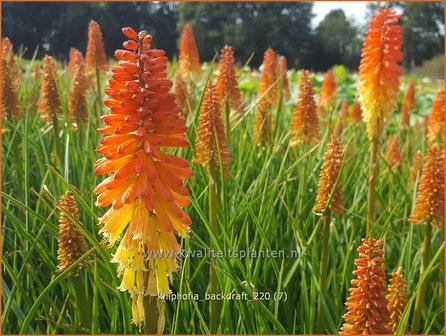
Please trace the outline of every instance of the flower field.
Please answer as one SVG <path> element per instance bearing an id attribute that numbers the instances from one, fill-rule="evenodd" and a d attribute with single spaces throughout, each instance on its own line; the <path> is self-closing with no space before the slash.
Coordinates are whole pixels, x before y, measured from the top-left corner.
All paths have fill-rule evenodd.
<path id="1" fill-rule="evenodd" d="M 87 31 L 89 44 L 82 50 L 71 49 L 68 63 L 50 56 L 31 60 L 22 58 L 13 40 L 2 39 L 2 334 L 134 334 L 143 333 L 190 334 L 444 334 L 444 133 L 445 109 L 444 81 L 405 73 L 400 68 L 402 40 L 398 16 L 386 7 L 373 16 L 365 39 L 359 72 L 348 72 L 341 64 L 322 74 L 288 67 L 286 58 L 266 49 L 260 69 L 251 68 L 248 60 L 238 59 L 229 45 L 210 62 L 200 62 L 192 27 L 184 26 L 177 59 L 169 60 L 162 49 L 155 49 L 157 36 L 127 27 L 115 33 L 122 36 L 123 48 L 116 51 L 113 60 L 105 55 L 100 25 L 92 21 Z"/>

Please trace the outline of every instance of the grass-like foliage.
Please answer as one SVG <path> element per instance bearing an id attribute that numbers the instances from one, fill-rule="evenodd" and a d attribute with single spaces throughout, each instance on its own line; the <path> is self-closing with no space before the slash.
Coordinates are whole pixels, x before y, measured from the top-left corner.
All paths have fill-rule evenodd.
<path id="1" fill-rule="evenodd" d="M 70 80 L 66 67 L 58 64 L 57 87 L 63 110 L 58 122 L 61 158 L 57 153 L 52 123 L 43 122 L 36 112 L 40 81 L 31 77 L 35 62 L 18 59 L 22 72 L 18 81 L 19 99 L 25 115 L 21 120 L 3 119 L 2 134 L 2 333 L 52 334 L 77 333 L 138 333 L 139 329 L 132 324 L 128 293 L 119 291 L 115 264 L 109 263 L 113 252 L 102 243 L 97 220 L 106 210 L 95 206 L 96 197 L 92 190 L 103 178 L 94 175 L 93 166 L 99 156 L 94 152 L 101 137 L 95 129 L 102 125 L 98 115 L 106 113 L 106 107 L 97 102 L 96 85 L 92 76 L 87 98 L 89 119 L 81 128 L 70 122 L 68 107 Z M 208 175 L 202 165 L 192 164 L 195 176 L 187 180 L 192 205 L 186 209 L 193 221 L 191 234 L 180 242 L 186 251 L 204 250 L 212 247 L 235 251 L 283 250 L 285 257 L 214 258 L 219 287 L 223 293 L 247 294 L 247 299 L 222 300 L 218 332 L 234 334 L 294 333 L 309 334 L 315 332 L 319 292 L 319 270 L 324 220 L 313 212 L 319 175 L 330 134 L 339 118 L 341 100 L 346 99 L 351 105 L 355 99 L 357 74 L 348 74 L 343 67 L 334 67 L 334 74 L 338 83 L 336 106 L 319 121 L 320 142 L 289 147 L 291 119 L 297 102 L 300 71 L 288 70 L 290 95 L 271 110 L 274 130 L 269 146 L 254 144 L 252 140 L 259 74 L 245 66 L 239 73 L 238 82 L 244 96 L 244 114 L 231 125 L 229 146 L 232 159 L 227 178 L 221 178 L 223 191 L 218 212 L 219 236 L 215 235 L 208 218 Z M 376 185 L 375 223 L 372 229 L 374 238 L 383 240 L 387 283 L 391 273 L 402 267 L 407 281 L 408 303 L 396 332 L 403 333 L 408 330 L 420 279 L 421 246 L 425 227 L 409 223 L 418 181 L 410 182 L 412 159 L 419 149 L 425 155 L 427 146 L 423 118 L 429 114 L 435 91 L 443 83 L 415 77 L 417 111 L 411 115 L 411 126 L 403 130 L 400 126 L 400 113 L 394 110 L 381 138 L 384 145 L 392 134 L 400 137 L 402 164 L 396 169 L 384 160 L 385 146 L 381 146 L 381 163 Z M 344 149 L 341 176 L 344 214 L 331 214 L 326 295 L 322 301 L 327 333 L 338 333 L 341 327 L 358 247 L 366 234 L 367 186 L 369 144 L 364 123 L 346 119 L 341 139 Z M 209 291 L 209 258 L 179 258 L 179 272 L 175 273 L 171 286 L 173 293 L 197 293 L 200 300 L 183 299 L 167 301 L 165 312 L 165 333 L 209 333 L 209 304 L 204 295 Z M 423 275 L 428 279 L 426 298 L 423 307 L 420 333 L 444 334 L 444 287 L 441 263 L 443 247 L 442 230 L 433 229 L 429 263 Z M 58 219 L 60 214 L 58 199 L 68 190 L 76 198 L 81 219 L 70 218 L 87 239 L 88 251 L 77 262 L 63 272 L 57 272 Z M 190 113 L 187 117 L 189 147 L 177 151 L 178 155 L 193 162 L 200 106 L 207 78 L 216 78 L 218 69 L 210 64 L 203 64 L 201 72 L 188 80 Z M 83 306 L 69 277 L 70 272 L 86 261 L 88 266 L 80 271 L 80 282 L 86 289 L 87 305 Z M 324 74 L 311 75 L 317 103 Z M 91 309 L 92 328 L 83 327 L 81 309 Z M 169 78 L 174 78 L 178 63 L 169 64 Z M 111 74 L 101 75 L 103 89 Z M 408 78 L 403 76 L 402 89 L 407 86 Z"/>

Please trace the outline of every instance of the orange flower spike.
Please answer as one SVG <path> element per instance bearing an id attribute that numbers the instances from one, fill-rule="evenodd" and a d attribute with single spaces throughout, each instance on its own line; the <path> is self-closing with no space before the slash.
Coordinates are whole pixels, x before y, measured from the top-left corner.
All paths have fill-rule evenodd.
<path id="1" fill-rule="evenodd" d="M 421 180 L 418 186 L 415 207 L 409 221 L 415 224 L 431 224 L 435 227 L 440 227 L 444 221 L 444 151 L 438 146 L 433 146 L 428 151 L 425 163 L 422 170 Z"/>
<path id="2" fill-rule="evenodd" d="M 445 102 L 445 90 L 437 90 L 435 98 L 433 102 L 431 113 L 428 120 L 428 130 L 427 137 L 429 142 L 432 143 L 436 141 L 442 142 L 444 137 L 444 126 L 446 105 Z"/>
<path id="3" fill-rule="evenodd" d="M 223 124 L 221 110 L 221 105 L 216 91 L 216 87 L 210 82 L 208 83 L 201 108 L 200 120 L 198 130 L 198 138 L 195 150 L 196 155 L 194 162 L 202 165 L 209 170 L 215 169 L 214 173 L 218 174 L 221 168 L 226 174 L 228 171 L 230 162 L 232 161 L 227 143 L 225 131 Z M 220 160 L 223 166 L 224 167 L 220 167 Z"/>
<path id="4" fill-rule="evenodd" d="M 344 99 L 342 102 L 341 106 L 340 117 L 343 119 L 347 119 L 349 116 L 349 106 L 348 101 Z"/>
<path id="5" fill-rule="evenodd" d="M 338 179 L 341 169 L 343 158 L 343 147 L 340 141 L 334 138 L 329 143 L 323 159 L 323 163 L 320 174 L 317 192 L 316 203 L 313 209 L 314 212 L 323 215 L 328 212 L 339 214 L 343 214 L 342 187 L 342 183 Z"/>
<path id="6" fill-rule="evenodd" d="M 69 94 L 68 104 L 68 108 L 69 114 L 72 120 L 77 122 L 78 125 L 86 123 L 88 120 L 87 95 L 88 83 L 88 79 L 85 67 L 82 58 L 77 66 L 74 75 Z"/>
<path id="7" fill-rule="evenodd" d="M 387 298 L 388 302 L 388 307 L 390 314 L 390 321 L 388 326 L 394 334 L 402 316 L 407 304 L 407 287 L 405 278 L 401 267 L 399 267 L 397 271 L 392 273 L 389 281 Z"/>
<path id="8" fill-rule="evenodd" d="M 268 48 L 265 52 L 264 55 L 262 67 L 263 67 L 262 71 L 261 82 L 258 93 L 259 98 L 265 94 L 264 99 L 266 99 L 270 106 L 277 106 L 277 57 L 276 52 L 272 48 Z"/>
<path id="9" fill-rule="evenodd" d="M 277 79 L 277 57 L 275 51 L 269 47 L 264 54 L 262 69 L 261 81 L 257 96 L 258 102 L 255 120 L 253 142 L 258 143 L 262 142 L 264 144 L 269 143 L 269 139 L 272 130 L 271 109 L 277 102 L 277 87 L 276 83 Z"/>
<path id="10" fill-rule="evenodd" d="M 82 53 L 78 50 L 75 48 L 70 48 L 69 55 L 68 72 L 72 78 L 74 76 L 77 68 L 80 64 L 84 63 L 84 59 Z"/>
<path id="11" fill-rule="evenodd" d="M 320 100 L 319 105 L 321 106 L 322 110 L 325 114 L 329 112 L 333 107 L 336 101 L 336 89 L 337 87 L 335 78 L 333 73 L 331 69 L 326 72 L 323 82 L 320 94 Z"/>
<path id="12" fill-rule="evenodd" d="M 2 115 L 6 116 L 9 119 L 13 119 L 17 120 L 23 117 L 23 110 L 20 104 L 18 97 L 17 87 L 15 82 L 13 79 L 14 75 L 10 73 L 13 69 L 8 65 L 7 59 L 2 58 L 1 61 L 1 93 L 2 103 L 1 105 Z"/>
<path id="13" fill-rule="evenodd" d="M 287 64 L 287 60 L 285 56 L 280 56 L 279 59 L 279 73 L 281 77 L 282 83 L 282 92 L 284 97 L 289 97 L 290 93 L 289 88 L 289 84 L 287 76 L 287 72 L 288 68 Z"/>
<path id="14" fill-rule="evenodd" d="M 65 212 L 61 211 L 59 219 L 59 227 L 58 250 L 57 254 L 58 260 L 58 272 L 62 272 L 80 258 L 87 250 L 87 245 L 84 236 L 74 223 L 68 217 Z M 78 221 L 80 221 L 79 209 L 78 209 L 75 198 L 71 194 L 70 192 L 67 192 L 59 199 L 60 207 Z M 83 261 L 71 274 L 73 276 L 77 276 L 80 269 L 87 267 L 88 263 Z"/>
<path id="15" fill-rule="evenodd" d="M 290 146 L 294 146 L 303 143 L 317 142 L 319 137 L 317 110 L 314 98 L 313 86 L 310 77 L 309 71 L 304 71 L 300 79 L 299 88 L 299 96 L 296 108 L 291 123 L 291 139 Z"/>
<path id="16" fill-rule="evenodd" d="M 353 104 L 351 116 L 352 121 L 356 122 L 357 121 L 361 120 L 362 116 L 362 113 L 361 106 L 359 102 L 355 100 L 355 101 Z"/>
<path id="17" fill-rule="evenodd" d="M 387 143 L 386 151 L 385 155 L 385 159 L 389 165 L 393 168 L 397 168 L 401 167 L 402 163 L 402 158 L 400 148 L 400 143 L 399 139 L 397 135 L 392 135 L 389 139 Z"/>
<path id="18" fill-rule="evenodd" d="M 401 27 L 397 24 L 400 16 L 387 7 L 378 11 L 378 13 L 373 15 L 371 19 L 369 29 L 364 40 L 359 71 L 359 83 L 358 87 L 359 97 L 363 110 L 363 119 L 367 125 L 367 129 L 369 140 L 376 137 L 379 139 L 383 129 L 385 120 L 395 107 L 399 91 L 399 77 L 403 73 L 398 63 L 402 60 L 403 56 L 401 49 L 402 44 Z"/>
<path id="19" fill-rule="evenodd" d="M 404 127 L 409 127 L 410 125 L 410 114 L 414 112 L 415 112 L 416 108 L 415 93 L 415 87 L 414 80 L 410 80 L 408 86 L 407 90 L 403 99 L 401 110 L 401 126 Z"/>
<path id="20" fill-rule="evenodd" d="M 105 156 L 95 163 L 95 174 L 111 174 L 94 189 L 98 196 L 97 205 L 103 207 L 112 205 L 100 221 L 102 225 L 101 231 L 109 245 L 120 242 L 112 261 L 118 264 L 118 274 L 123 276 L 119 290 L 129 291 L 132 301 L 133 322 L 139 326 L 144 320 L 143 298 L 147 295 L 155 296 L 169 293 L 169 280 L 178 267 L 176 257 L 180 250 L 175 234 L 182 236 L 188 234 L 191 219 L 182 209 L 190 203 L 188 198 L 189 190 L 184 187 L 183 179 L 193 176 L 188 161 L 162 150 L 188 146 L 185 136 L 186 127 L 185 120 L 180 117 L 181 109 L 175 102 L 176 96 L 170 92 L 173 85 L 167 76 L 167 58 L 163 50 L 151 48 L 152 37 L 144 30 L 138 34 L 131 28 L 126 27 L 121 31 L 130 39 L 123 44 L 125 49 L 116 51 L 115 56 L 120 63 L 112 68 L 112 76 L 105 91 L 110 98 L 103 103 L 110 109 L 110 114 L 101 117 L 106 125 L 97 130 L 104 135 L 96 152 Z"/>
<path id="21" fill-rule="evenodd" d="M 190 107 L 189 105 L 187 87 L 185 81 L 184 81 L 180 72 L 177 72 L 175 76 L 174 93 L 175 91 L 176 97 L 176 102 L 181 108 L 184 114 L 188 115 L 189 113 L 190 115 Z"/>
<path id="22" fill-rule="evenodd" d="M 367 239 L 362 239 L 362 244 L 357 250 L 360 256 L 355 261 L 356 270 L 352 272 L 356 278 L 351 281 L 350 295 L 347 300 L 346 304 L 348 311 L 343 317 L 346 323 L 341 328 L 340 335 L 362 335 L 385 334 L 390 334 L 391 330 L 387 326 L 390 321 L 390 314 L 387 305 L 388 303 L 385 294 L 386 289 L 384 284 L 386 279 L 384 264 L 383 251 L 380 247 L 382 242 L 371 237 Z"/>
<path id="23" fill-rule="evenodd" d="M 13 75 L 13 80 L 16 81 L 20 73 L 20 70 L 18 64 L 17 64 L 14 52 L 12 43 L 8 37 L 4 37 L 6 38 L 2 38 L 1 59 L 5 59 L 7 63 L 7 64 L 10 68 L 9 72 Z"/>
<path id="24" fill-rule="evenodd" d="M 89 24 L 88 31 L 88 41 L 87 45 L 86 58 L 87 70 L 89 74 L 95 73 L 97 68 L 100 72 L 107 70 L 108 64 L 107 58 L 104 45 L 102 32 L 101 31 L 100 26 L 97 22 L 92 20 Z"/>
<path id="25" fill-rule="evenodd" d="M 227 101 L 232 109 L 240 113 L 243 108 L 243 103 L 241 94 L 238 88 L 236 73 L 234 53 L 232 47 L 226 45 L 221 49 L 220 60 L 220 71 L 216 83 L 216 90 L 218 97 L 220 97 L 223 103 Z"/>
<path id="26" fill-rule="evenodd" d="M 192 29 L 190 25 L 187 24 L 183 27 L 181 36 L 179 54 L 179 61 L 180 71 L 186 79 L 191 73 L 195 73 L 200 71 L 201 67 L 199 58 L 199 54 L 195 38 Z"/>
<path id="27" fill-rule="evenodd" d="M 56 80 L 56 70 L 54 62 L 52 57 L 46 55 L 43 60 L 42 75 L 42 80 L 41 91 L 39 100 L 38 105 L 38 112 L 41 116 L 41 120 L 48 122 L 54 119 L 58 115 L 62 114 L 62 109 L 60 97 L 57 89 Z"/>

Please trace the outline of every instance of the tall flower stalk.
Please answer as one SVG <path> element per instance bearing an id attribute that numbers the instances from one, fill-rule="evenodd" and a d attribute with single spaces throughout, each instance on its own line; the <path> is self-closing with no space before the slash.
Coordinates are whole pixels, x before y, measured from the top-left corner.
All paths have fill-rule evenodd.
<path id="1" fill-rule="evenodd" d="M 401 108 L 401 121 L 400 121 L 402 128 L 406 128 L 410 126 L 410 115 L 414 112 L 416 111 L 415 90 L 415 85 L 414 80 L 410 80 L 405 94 L 403 100 Z"/>
<path id="2" fill-rule="evenodd" d="M 193 33 L 192 28 L 188 23 L 183 27 L 180 41 L 179 54 L 179 63 L 180 71 L 184 79 L 189 79 L 192 74 L 199 72 L 201 68 L 198 49 L 196 41 Z"/>
<path id="3" fill-rule="evenodd" d="M 425 232 L 422 250 L 422 258 L 420 270 L 420 281 L 430 261 L 430 249 L 433 227 L 439 228 L 441 225 L 444 235 L 444 190 L 445 186 L 444 179 L 444 151 L 438 146 L 434 146 L 429 149 L 422 172 L 421 180 L 418 186 L 417 195 L 414 209 L 409 221 L 415 224 L 425 224 Z M 416 298 L 410 333 L 415 334 L 419 333 L 423 305 L 427 289 L 427 278 L 421 284 Z"/>
<path id="4" fill-rule="evenodd" d="M 238 88 L 236 73 L 234 52 L 230 46 L 226 45 L 222 48 L 220 55 L 220 68 L 216 83 L 216 91 L 221 101 L 222 106 L 225 111 L 226 135 L 228 143 L 230 138 L 230 130 L 231 108 L 237 115 L 241 115 L 243 108 L 243 103 L 241 94 Z"/>
<path id="5" fill-rule="evenodd" d="M 282 92 L 282 96 L 286 98 L 288 98 L 290 94 L 289 87 L 289 82 L 287 76 L 288 67 L 287 63 L 287 59 L 284 55 L 279 57 L 278 65 L 279 69 L 278 68 L 278 73 L 280 77 L 280 80 Z"/>
<path id="6" fill-rule="evenodd" d="M 318 142 L 319 138 L 319 123 L 317 115 L 317 110 L 314 98 L 313 84 L 312 84 L 309 71 L 304 71 L 301 76 L 299 86 L 299 95 L 297 104 L 291 123 L 291 129 L 290 133 L 291 135 L 290 146 L 293 147 L 305 143 Z"/>
<path id="7" fill-rule="evenodd" d="M 263 57 L 261 81 L 257 96 L 257 108 L 255 118 L 253 142 L 258 144 L 267 145 L 272 142 L 272 119 L 271 112 L 277 103 L 277 57 L 276 53 L 272 48 L 268 48 L 265 52 Z"/>
<path id="8" fill-rule="evenodd" d="M 362 335 L 385 334 L 390 334 L 391 330 L 387 327 L 390 321 L 390 314 L 387 307 L 388 303 L 385 293 L 386 290 L 385 283 L 386 278 L 384 265 L 384 260 L 382 256 L 384 252 L 381 248 L 382 241 L 371 237 L 367 239 L 362 239 L 362 245 L 357 249 L 359 256 L 355 261 L 356 270 L 352 272 L 356 278 L 352 280 L 351 284 L 350 295 L 347 300 L 346 304 L 348 311 L 343 317 L 346 323 L 342 327 L 340 331 L 340 335 Z"/>
<path id="9" fill-rule="evenodd" d="M 378 153 L 385 120 L 394 109 L 399 91 L 399 77 L 402 73 L 398 64 L 402 59 L 403 55 L 400 50 L 402 45 L 401 28 L 398 24 L 400 16 L 387 7 L 379 10 L 376 14 L 372 15 L 369 28 L 365 37 L 362 52 L 361 62 L 359 68 L 359 100 L 363 108 L 363 119 L 367 126 L 367 131 L 370 144 L 370 160 L 368 186 L 367 225 L 367 236 L 371 232 L 375 208 L 375 186 L 378 173 L 379 158 Z"/>
<path id="10" fill-rule="evenodd" d="M 209 80 L 204 94 L 198 130 L 198 139 L 195 148 L 196 156 L 194 162 L 203 165 L 209 173 L 209 214 L 210 226 L 216 239 L 219 237 L 221 231 L 219 227 L 217 214 L 218 210 L 218 200 L 221 193 L 221 186 L 220 175 L 225 175 L 228 171 L 230 162 L 232 161 L 227 144 L 225 132 L 222 119 L 220 101 L 215 87 Z M 211 333 L 217 333 L 221 311 L 221 306 L 219 300 L 210 300 L 210 319 Z M 210 294 L 218 294 L 220 290 L 215 265 L 215 260 L 211 260 L 210 277 Z M 214 251 L 216 248 L 211 239 L 211 247 Z"/>
<path id="11" fill-rule="evenodd" d="M 429 143 L 443 142 L 445 130 L 444 132 L 445 111 L 446 107 L 445 92 L 444 90 L 438 90 L 436 93 L 434 101 L 433 101 L 431 113 L 428 120 L 428 127 L 427 138 Z"/>
<path id="12" fill-rule="evenodd" d="M 316 201 L 313 211 L 322 217 L 323 226 L 322 241 L 322 247 L 319 274 L 319 283 L 320 293 L 318 303 L 317 317 L 316 326 L 317 326 L 316 333 L 320 333 L 325 331 L 325 327 L 326 319 L 322 300 L 328 300 L 327 289 L 327 275 L 329 254 L 330 222 L 331 214 L 343 214 L 342 201 L 342 185 L 339 179 L 343 158 L 343 148 L 341 143 L 336 139 L 332 139 L 323 158 L 323 163 L 319 179 Z"/>
<path id="13" fill-rule="evenodd" d="M 80 221 L 79 211 L 75 199 L 70 192 L 66 192 L 59 200 L 61 211 L 59 219 L 59 226 L 58 249 L 57 255 L 58 259 L 58 272 L 63 272 L 87 252 L 87 245 L 83 235 L 70 218 L 67 213 L 76 220 Z M 84 284 L 81 279 L 79 272 L 88 266 L 88 262 L 81 262 L 75 270 L 69 275 L 73 283 L 77 301 L 83 324 L 87 328 L 91 328 L 91 312 L 86 293 Z"/>
<path id="14" fill-rule="evenodd" d="M 402 316 L 407 304 L 407 286 L 402 267 L 399 267 L 396 272 L 393 272 L 389 281 L 388 289 L 388 293 L 386 297 L 388 301 L 388 308 L 390 313 L 390 317 L 389 328 L 394 332 L 395 332 Z"/>
<path id="15" fill-rule="evenodd" d="M 145 31 L 137 33 L 128 27 L 121 29 L 128 40 L 123 43 L 124 49 L 119 49 L 114 53 L 120 64 L 112 68 L 112 77 L 105 92 L 110 98 L 103 103 L 110 109 L 110 114 L 101 117 L 106 125 L 97 130 L 104 135 L 96 152 L 105 156 L 95 163 L 95 174 L 111 174 L 94 189 L 98 195 L 97 206 L 112 206 L 100 220 L 102 225 L 101 232 L 110 247 L 116 242 L 120 242 L 111 262 L 118 263 L 118 274 L 123 277 L 119 290 L 130 292 L 133 321 L 137 326 L 145 323 L 145 332 L 151 334 L 163 332 L 156 325 L 162 326 L 164 318 L 162 312 L 163 302 L 157 300 L 158 295 L 170 293 L 169 280 L 178 268 L 176 255 L 181 249 L 175 235 L 186 236 L 192 219 L 182 209 L 190 204 L 188 189 L 182 184 L 185 178 L 193 176 L 187 161 L 164 150 L 188 146 L 185 136 L 186 127 L 185 120 L 180 117 L 181 109 L 175 102 L 175 94 L 171 93 L 172 83 L 167 76 L 167 58 L 163 50 L 151 48 L 152 37 Z"/>
<path id="16" fill-rule="evenodd" d="M 320 95 L 319 104 L 319 108 L 323 115 L 328 114 L 334 106 L 336 102 L 336 92 L 337 86 L 335 78 L 333 73 L 330 68 L 326 73 L 323 81 L 321 90 Z"/>
<path id="17" fill-rule="evenodd" d="M 191 110 L 187 86 L 181 74 L 181 72 L 177 72 L 175 76 L 174 89 L 174 91 L 176 95 L 176 102 L 182 109 L 183 114 L 186 116 L 190 114 Z"/>
<path id="18" fill-rule="evenodd" d="M 61 164 L 63 160 L 62 145 L 59 135 L 59 129 L 58 116 L 62 114 L 62 106 L 56 83 L 56 68 L 52 57 L 46 55 L 43 60 L 41 93 L 38 104 L 38 112 L 42 120 L 46 122 L 50 122 L 52 124 L 54 137 L 56 156 Z"/>
<path id="19" fill-rule="evenodd" d="M 97 118 L 101 116 L 102 104 L 101 75 L 101 74 L 107 70 L 108 63 L 103 40 L 103 36 L 101 31 L 100 26 L 96 21 L 92 20 L 89 24 L 88 29 L 88 39 L 86 55 L 86 62 L 87 70 L 89 75 L 94 75 L 96 80 L 97 92 Z"/>

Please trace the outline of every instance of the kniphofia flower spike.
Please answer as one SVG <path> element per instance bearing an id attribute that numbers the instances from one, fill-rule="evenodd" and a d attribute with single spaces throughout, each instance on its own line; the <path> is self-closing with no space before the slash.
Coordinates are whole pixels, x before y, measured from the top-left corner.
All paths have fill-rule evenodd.
<path id="1" fill-rule="evenodd" d="M 88 31 L 88 41 L 86 55 L 86 59 L 87 69 L 88 73 L 92 74 L 97 70 L 101 72 L 105 71 L 107 68 L 107 58 L 104 45 L 103 38 L 100 26 L 97 22 L 92 20 L 89 24 Z"/>
<path id="2" fill-rule="evenodd" d="M 380 138 L 383 128 L 385 119 L 394 110 L 399 91 L 399 76 L 403 73 L 398 64 L 404 56 L 400 50 L 402 45 L 401 26 L 397 25 L 400 16 L 387 7 L 378 11 L 378 13 L 373 15 L 364 42 L 359 70 L 359 85 L 358 87 L 359 97 L 363 110 L 363 118 L 367 126 L 368 137 L 371 139 L 375 137 Z"/>
<path id="3" fill-rule="evenodd" d="M 253 142 L 267 144 L 270 139 L 272 131 L 272 125 L 271 110 L 273 106 L 276 106 L 277 102 L 277 57 L 276 52 L 269 47 L 264 54 L 260 87 L 258 91 L 258 104 L 255 119 Z"/>
<path id="4" fill-rule="evenodd" d="M 384 260 L 382 257 L 384 251 L 380 248 L 382 241 L 371 237 L 367 239 L 362 239 L 362 245 L 357 249 L 359 256 L 355 261 L 356 270 L 352 272 L 355 277 L 351 282 L 350 295 L 347 300 L 346 304 L 348 311 L 343 317 L 346 323 L 341 328 L 340 335 L 362 335 L 385 334 L 390 334 L 391 332 L 387 326 L 390 321 L 390 314 L 387 305 L 388 303 L 385 294 L 386 288 L 384 283 L 386 278 L 385 269 L 383 266 Z"/>
<path id="5" fill-rule="evenodd" d="M 100 220 L 102 225 L 101 232 L 110 246 L 120 239 L 120 243 L 111 261 L 118 263 L 118 273 L 123 276 L 119 289 L 130 293 L 132 300 L 133 323 L 139 325 L 144 321 L 143 298 L 148 295 L 154 296 L 169 293 L 169 279 L 178 268 L 176 254 L 181 250 L 174 234 L 183 236 L 188 233 L 191 220 L 182 208 L 189 205 L 188 190 L 183 184 L 184 179 L 193 175 L 188 162 L 163 150 L 187 146 L 185 120 L 180 117 L 181 109 L 175 102 L 175 94 L 170 92 L 173 84 L 167 77 L 166 69 L 168 60 L 163 50 L 151 48 L 152 37 L 145 30 L 138 33 L 128 27 L 121 29 L 128 39 L 123 45 L 125 49 L 116 51 L 115 55 L 120 64 L 112 68 L 113 75 L 105 92 L 110 98 L 104 102 L 110 110 L 110 114 L 101 117 L 106 125 L 97 130 L 104 135 L 96 152 L 105 156 L 95 163 L 95 174 L 112 174 L 94 189 L 98 195 L 97 206 L 112 206 Z"/>
<path id="6" fill-rule="evenodd" d="M 186 24 L 183 28 L 181 36 L 179 52 L 179 61 L 180 71 L 184 78 L 188 78 L 191 74 L 200 71 L 201 65 L 200 66 L 199 54 L 195 38 L 192 29 L 190 25 Z"/>
<path id="7" fill-rule="evenodd" d="M 300 79 L 299 88 L 299 96 L 295 111 L 291 123 L 291 139 L 290 146 L 295 146 L 302 143 L 317 142 L 319 134 L 319 125 L 314 97 L 313 86 L 311 80 L 309 71 L 304 71 Z"/>
<path id="8" fill-rule="evenodd" d="M 336 101 L 336 89 L 337 87 L 334 75 L 330 68 L 325 75 L 320 94 L 320 98 L 319 105 L 322 110 L 324 114 L 328 113 L 333 107 Z"/>
<path id="9" fill-rule="evenodd" d="M 428 151 L 425 163 L 422 170 L 421 180 L 418 186 L 417 194 L 414 211 L 408 220 L 416 224 L 431 224 L 436 227 L 440 227 L 444 220 L 444 151 L 439 146 L 432 146 Z"/>

